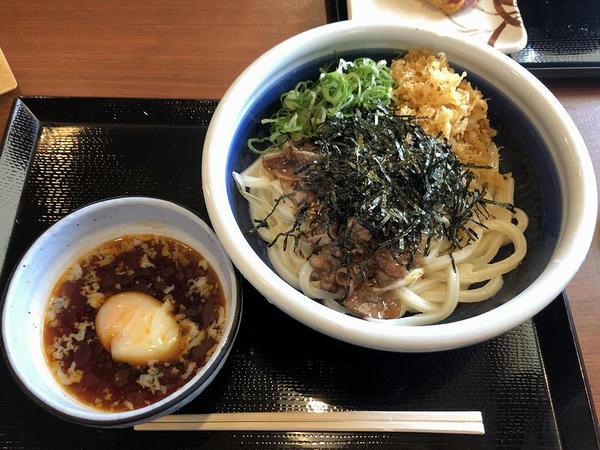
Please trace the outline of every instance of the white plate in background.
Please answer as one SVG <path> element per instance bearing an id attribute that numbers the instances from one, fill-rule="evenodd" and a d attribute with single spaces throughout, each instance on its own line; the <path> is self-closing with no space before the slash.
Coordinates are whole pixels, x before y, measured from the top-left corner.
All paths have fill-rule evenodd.
<path id="1" fill-rule="evenodd" d="M 376 23 L 386 23 L 390 22 L 412 26 L 439 33 L 448 34 L 489 44 L 503 53 L 514 53 L 525 47 L 527 40 L 527 34 L 517 4 L 515 0 L 481 0 L 474 6 L 460 11 L 452 15 L 448 15 L 424 0 L 347 0 L 348 14 L 349 19 L 363 22 Z"/>

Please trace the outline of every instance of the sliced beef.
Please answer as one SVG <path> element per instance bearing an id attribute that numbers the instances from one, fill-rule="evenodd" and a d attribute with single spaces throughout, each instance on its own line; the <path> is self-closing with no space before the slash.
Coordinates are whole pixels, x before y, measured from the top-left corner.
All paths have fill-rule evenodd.
<path id="1" fill-rule="evenodd" d="M 371 286 L 363 285 L 350 296 L 343 301 L 343 305 L 355 313 L 363 317 L 369 317 L 381 319 L 388 319 L 397 317 L 401 311 L 401 306 L 399 301 L 390 298 L 373 291 Z"/>
<path id="2" fill-rule="evenodd" d="M 304 174 L 310 167 L 318 162 L 318 154 L 308 150 L 305 150 L 306 146 L 300 150 L 293 141 L 287 141 L 283 146 L 282 151 L 272 155 L 268 155 L 263 158 L 262 162 L 265 169 L 278 179 L 288 181 L 296 181 L 302 178 Z"/>

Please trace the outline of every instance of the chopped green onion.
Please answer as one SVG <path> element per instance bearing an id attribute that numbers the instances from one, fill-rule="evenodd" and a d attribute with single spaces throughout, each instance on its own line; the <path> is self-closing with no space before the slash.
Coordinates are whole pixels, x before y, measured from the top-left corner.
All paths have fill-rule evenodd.
<path id="1" fill-rule="evenodd" d="M 289 139 L 297 141 L 314 135 L 316 129 L 330 117 L 350 117 L 357 106 L 369 109 L 390 105 L 394 80 L 385 61 L 375 61 L 369 58 L 358 58 L 352 62 L 340 59 L 336 70 L 330 71 L 326 68 L 321 68 L 321 76 L 316 82 L 308 81 L 300 82 L 291 90 L 280 96 L 281 108 L 271 117 L 260 122 L 269 125 L 268 138 L 250 138 L 247 144 L 249 149 L 257 153 L 263 153 L 275 146 L 279 146 Z M 257 148 L 255 144 L 265 144 L 264 149 Z"/>

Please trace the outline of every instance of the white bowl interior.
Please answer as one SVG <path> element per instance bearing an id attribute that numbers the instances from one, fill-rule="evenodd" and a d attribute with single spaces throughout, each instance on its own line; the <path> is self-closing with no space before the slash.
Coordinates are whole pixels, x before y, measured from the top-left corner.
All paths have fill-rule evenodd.
<path id="1" fill-rule="evenodd" d="M 234 311 L 239 308 L 235 274 L 229 259 L 210 228 L 201 220 L 186 209 L 165 201 L 148 198 L 119 198 L 96 203 L 76 211 L 56 223 L 37 239 L 17 266 L 6 294 L 2 324 L 2 330 L 7 356 L 15 373 L 29 391 L 52 408 L 63 414 L 87 421 L 111 422 L 132 419 L 156 410 L 164 414 L 175 408 L 163 409 L 175 397 L 185 398 L 186 402 L 192 400 L 195 383 L 208 372 L 215 370 L 215 362 L 224 351 L 225 337 L 234 331 Z M 85 405 L 66 392 L 57 382 L 48 367 L 42 344 L 43 320 L 50 294 L 56 282 L 66 269 L 82 255 L 109 240 L 120 236 L 146 233 L 164 235 L 178 240 L 197 250 L 212 266 L 221 282 L 226 302 L 226 323 L 223 337 L 207 363 L 187 384 L 164 399 L 147 407 L 127 412 L 103 412 Z"/>
<path id="2" fill-rule="evenodd" d="M 328 335 L 363 346 L 395 351 L 426 351 L 446 349 L 476 343 L 504 332 L 536 314 L 564 288 L 585 257 L 594 229 L 597 205 L 595 178 L 585 144 L 565 110 L 546 88 L 528 72 L 508 57 L 488 47 L 414 28 L 390 25 L 369 25 L 347 22 L 328 25 L 300 34 L 282 43 L 265 53 L 242 73 L 224 96 L 212 120 L 205 142 L 203 165 L 203 186 L 208 211 L 215 230 L 235 264 L 249 281 L 274 304 L 300 321 Z M 546 268 L 525 290 L 508 302 L 484 314 L 457 322 L 419 327 L 384 326 L 340 314 L 310 300 L 287 284 L 264 263 L 247 242 L 231 209 L 222 207 L 229 202 L 228 180 L 231 175 L 226 148 L 231 152 L 236 132 L 247 120 L 252 105 L 268 94 L 270 86 L 287 77 L 293 78 L 304 64 L 327 57 L 334 60 L 336 54 L 363 49 L 402 49 L 423 47 L 445 52 L 450 62 L 476 74 L 498 90 L 520 109 L 539 134 L 555 166 L 562 196 L 563 210 L 555 249 Z"/>

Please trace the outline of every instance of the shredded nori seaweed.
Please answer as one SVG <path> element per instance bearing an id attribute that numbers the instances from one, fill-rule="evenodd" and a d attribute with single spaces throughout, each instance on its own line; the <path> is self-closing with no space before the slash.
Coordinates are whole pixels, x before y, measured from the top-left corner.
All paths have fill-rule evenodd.
<path id="1" fill-rule="evenodd" d="M 347 243 L 349 218 L 353 218 L 370 232 L 379 243 L 378 248 L 386 248 L 413 256 L 417 252 L 428 254 L 430 242 L 434 239 L 446 238 L 450 244 L 449 252 L 463 246 L 478 236 L 468 223 L 481 224 L 481 218 L 488 218 L 486 203 L 496 203 L 484 199 L 487 189 L 471 186 L 476 176 L 470 169 L 483 167 L 462 164 L 445 140 L 427 135 L 415 116 L 399 116 L 383 107 L 373 111 L 358 107 L 350 117 L 332 117 L 319 127 L 311 140 L 321 152 L 318 161 L 299 182 L 295 189 L 312 192 L 311 202 L 298 208 L 295 221 L 290 230 L 275 237 L 271 245 L 284 236 L 286 246 L 288 237 L 294 237 L 296 244 L 302 235 L 312 235 L 324 227 L 326 232 L 345 252 L 353 250 Z M 265 221 L 258 221 L 260 226 L 265 226 Z"/>

